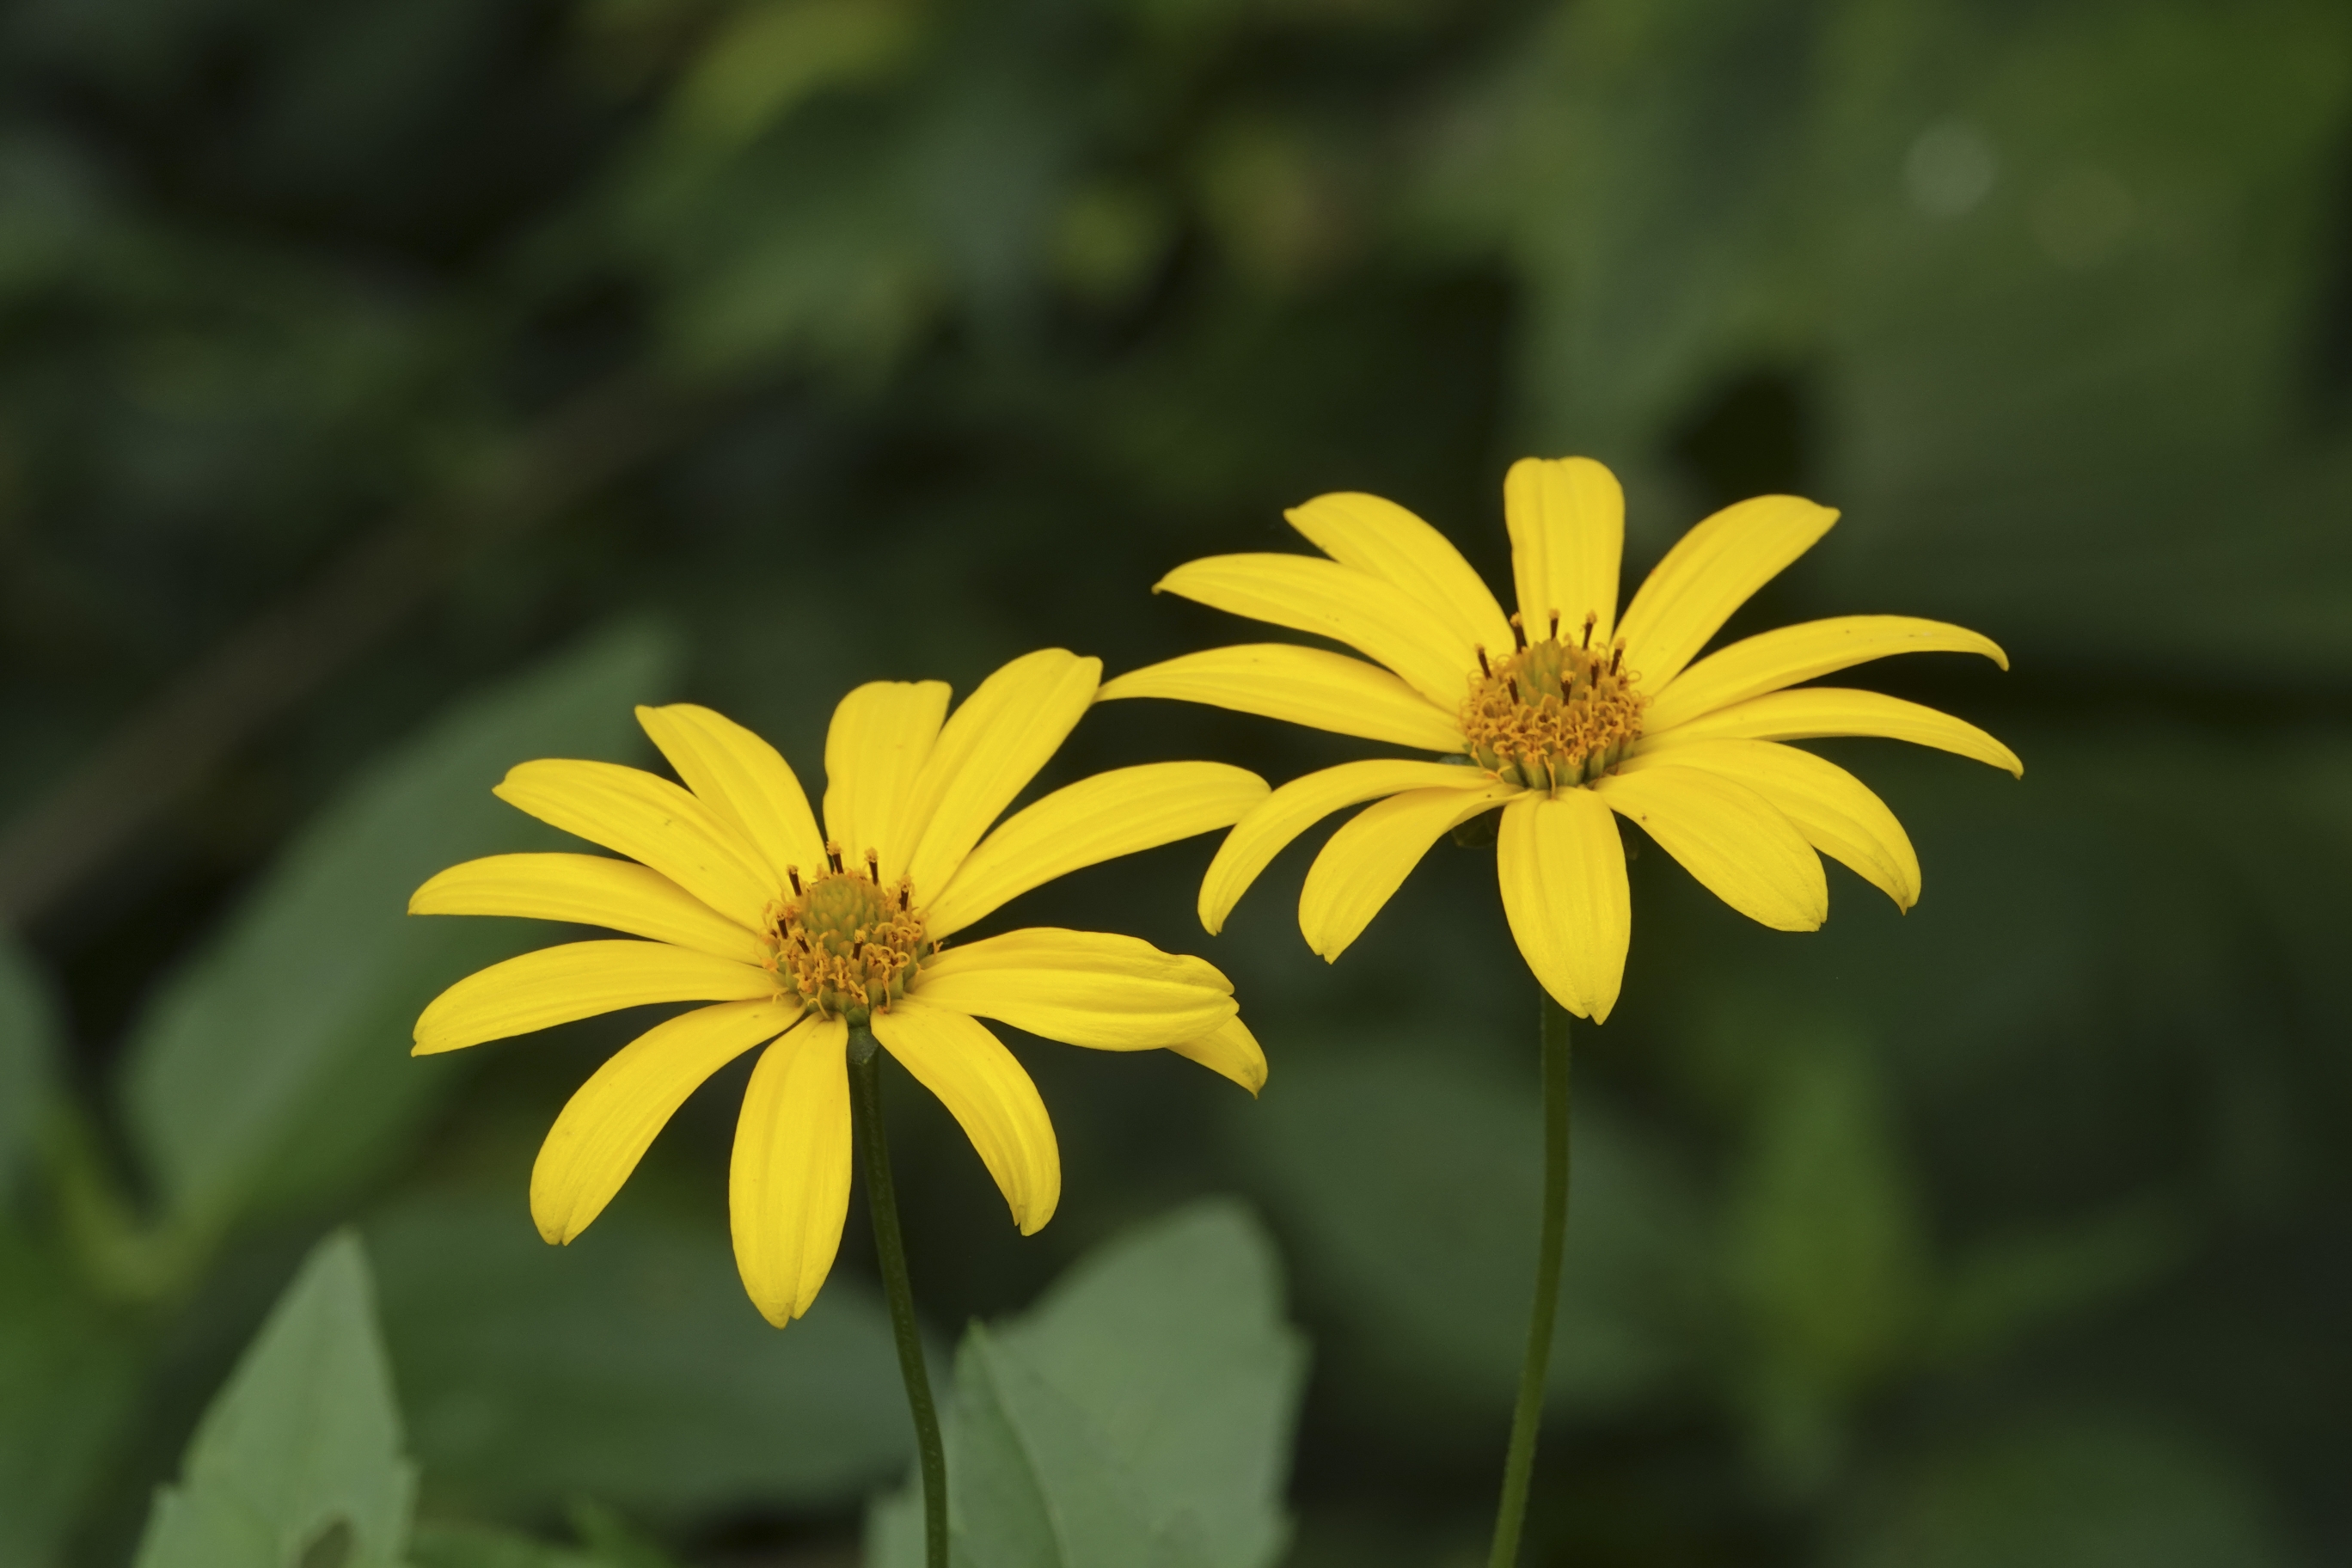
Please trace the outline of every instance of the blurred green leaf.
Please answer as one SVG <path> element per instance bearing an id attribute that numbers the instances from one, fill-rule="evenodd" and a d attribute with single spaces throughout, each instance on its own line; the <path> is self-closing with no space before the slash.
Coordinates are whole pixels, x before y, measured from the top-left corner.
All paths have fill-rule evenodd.
<path id="1" fill-rule="evenodd" d="M 1766 1464 L 1785 1484 L 1814 1484 L 1827 1479 L 1843 1436 L 1839 1426 L 1854 1403 L 1880 1386 L 1917 1352 L 1935 1284 L 1926 1224 L 1882 1082 L 1865 1047 L 1853 1038 L 1825 1030 L 1807 1040 L 1783 1042 L 1754 1119 L 1745 1165 L 1732 1184 L 1725 1257 L 1750 1341 L 1742 1362 Z"/>
<path id="2" fill-rule="evenodd" d="M 1368 1364 L 1365 1375 L 1405 1380 L 1459 1410 L 1488 1411 L 1507 1401 L 1516 1378 L 1532 1290 L 1542 1157 L 1533 1017 L 1528 1022 L 1528 1079 L 1517 1086 L 1435 1038 L 1351 1037 L 1331 1051 L 1303 1050 L 1283 1058 L 1280 1083 L 1236 1121 L 1278 1216 L 1287 1222 L 1316 1296 Z M 1572 1184 L 1562 1288 L 1549 1381 L 1552 1395 L 1586 1419 L 1661 1393 L 1678 1375 L 1706 1321 L 1703 1218 L 1679 1172 L 1586 1089 L 1577 1092 L 1571 1140 Z"/>
<path id="3" fill-rule="evenodd" d="M 35 1565 L 52 1563 L 100 1478 L 101 1467 L 134 1406 L 146 1346 L 117 1305 L 95 1300 L 84 1292 L 71 1260 L 0 1219 L 0 1563 Z"/>
<path id="4" fill-rule="evenodd" d="M 768 1326 L 744 1297 L 722 1228 L 609 1213 L 568 1248 L 550 1247 L 531 1227 L 520 1183 L 513 1193 L 475 1199 L 414 1199 L 383 1214 L 368 1227 L 382 1279 L 384 1319 L 431 1499 L 467 1512 L 529 1518 L 587 1494 L 652 1520 L 759 1505 L 810 1510 L 849 1500 L 898 1469 L 912 1448 L 889 1329 L 876 1294 L 860 1279 L 836 1271 L 809 1314 L 782 1332 Z"/>
<path id="5" fill-rule="evenodd" d="M 582 1503 L 572 1510 L 573 1527 L 580 1539 L 577 1546 L 551 1543 L 536 1538 L 480 1524 L 424 1522 L 415 1530 L 409 1556 L 414 1568 L 673 1568 L 672 1560 L 656 1545 L 631 1531 L 606 1510 Z"/>
<path id="6" fill-rule="evenodd" d="M 1969 1359 L 1996 1353 L 2032 1332 L 2054 1326 L 2122 1300 L 2183 1259 L 2190 1240 L 2178 1216 L 2165 1209 L 2137 1205 L 2072 1225 L 2053 1225 L 1990 1238 L 1962 1253 L 1941 1290 L 1932 1331 L 1937 1355 Z"/>
<path id="7" fill-rule="evenodd" d="M 1092 1251 L 1025 1314 L 992 1331 L 974 1325 L 958 1353 L 949 1447 L 950 1500 L 958 1562 L 972 1568 L 1270 1568 L 1289 1534 L 1282 1502 L 1292 1426 L 1307 1352 L 1282 1319 L 1280 1270 L 1271 1242 L 1245 1208 L 1214 1200 L 1180 1211 Z M 920 1489 L 913 1487 L 877 1505 L 869 1521 L 867 1563 L 885 1568 L 921 1563 Z"/>
<path id="8" fill-rule="evenodd" d="M 189 1448 L 181 1483 L 160 1493 L 137 1556 L 138 1568 L 305 1568 L 321 1561 L 360 1568 L 400 1568 L 404 1560 L 416 1477 L 403 1455 L 400 1419 L 375 1315 L 366 1258 L 355 1236 L 340 1231 L 314 1249 L 201 1422 Z"/>
<path id="9" fill-rule="evenodd" d="M 16 943 L 0 938 L 0 1214 L 4 1212 L 24 1166 L 28 1163 L 64 1058 L 57 1009 L 45 978 Z"/>
<path id="10" fill-rule="evenodd" d="M 630 705 L 663 695 L 675 658 L 668 637 L 635 626 L 600 637 L 459 707 L 373 769 L 299 835 L 205 952 L 174 976 L 133 1029 L 121 1075 L 126 1117 L 172 1223 L 185 1234 L 210 1235 L 246 1211 L 317 1207 L 383 1163 L 465 1068 L 412 1060 L 405 1052 L 414 1016 L 436 991 L 518 944 L 504 922 L 408 918 L 405 899 L 430 874 L 459 859 L 538 842 L 547 837 L 488 793 L 509 765 L 541 755 L 614 756 L 637 748 Z"/>
<path id="11" fill-rule="evenodd" d="M 1905 1479 L 1880 1510 L 1832 1560 L 1841 1568 L 2285 1568 L 2296 1560 L 2281 1541 L 2259 1490 L 2231 1463 L 2204 1446 L 2137 1419 L 2073 1417 L 1998 1434 L 1937 1457 Z"/>

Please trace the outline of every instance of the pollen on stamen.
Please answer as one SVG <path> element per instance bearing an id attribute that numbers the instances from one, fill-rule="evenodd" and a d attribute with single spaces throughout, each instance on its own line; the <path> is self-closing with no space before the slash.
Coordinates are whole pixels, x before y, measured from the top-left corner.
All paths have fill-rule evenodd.
<path id="1" fill-rule="evenodd" d="M 911 885 L 904 877 L 887 888 L 878 878 L 878 857 L 868 851 L 864 875 L 845 868 L 838 845 L 826 844 L 832 872 L 803 884 L 793 879 L 798 898 L 773 912 L 778 972 L 803 1001 L 822 1014 L 861 1025 L 901 996 L 935 949 L 927 937 L 922 918 L 912 910 Z"/>
<path id="2" fill-rule="evenodd" d="M 865 857 L 869 875 L 869 879 L 878 887 L 880 883 L 878 866 L 878 857 L 876 850 L 868 847 Z"/>
<path id="3" fill-rule="evenodd" d="M 1617 640 L 1606 658 L 1590 646 L 1598 615 L 1587 613 L 1581 643 L 1570 646 L 1559 638 L 1559 616 L 1556 611 L 1548 618 L 1552 636 L 1530 647 L 1525 643 L 1522 618 L 1509 617 L 1520 649 L 1504 661 L 1494 661 L 1481 648 L 1478 670 L 1470 676 L 1462 718 L 1469 756 L 1501 782 L 1549 791 L 1586 784 L 1613 769 L 1641 732 L 1641 715 L 1647 700 L 1635 689 L 1639 673 L 1624 668 L 1624 643 Z"/>
<path id="4" fill-rule="evenodd" d="M 835 841 L 827 840 L 824 845 L 824 851 L 832 872 L 838 874 L 843 871 L 842 850 Z"/>
<path id="5" fill-rule="evenodd" d="M 1508 617 L 1517 649 L 1522 653 L 1528 650 L 1528 645 L 1521 615 L 1515 613 Z"/>
<path id="6" fill-rule="evenodd" d="M 1588 611 L 1583 622 L 1581 648 L 1590 649 L 1592 635 L 1597 626 L 1597 612 Z"/>
<path id="7" fill-rule="evenodd" d="M 797 865 L 790 865 L 786 868 L 788 879 L 796 899 L 803 896 L 803 889 L 800 879 Z"/>

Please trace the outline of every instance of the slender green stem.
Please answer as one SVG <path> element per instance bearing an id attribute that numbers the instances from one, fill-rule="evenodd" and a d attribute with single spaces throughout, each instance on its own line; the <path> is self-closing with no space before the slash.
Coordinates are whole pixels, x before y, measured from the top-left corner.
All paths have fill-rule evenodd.
<path id="1" fill-rule="evenodd" d="M 1543 998 L 1541 1025 L 1545 1156 L 1542 1214 L 1536 1289 L 1488 1568 L 1514 1568 L 1521 1535 L 1544 1400 L 1560 1277 L 1570 1186 L 1570 1059 L 1568 1013 L 1547 994 Z"/>
<path id="2" fill-rule="evenodd" d="M 927 1568 L 949 1568 L 949 1542 L 946 1464 L 940 1429 L 928 1376 L 899 1223 L 881 1107 L 877 1042 L 865 1027 L 853 1027 L 849 1046 L 853 1121 L 866 1155 L 867 1192 L 880 1267 L 889 1307 L 902 1375 L 916 1431 L 924 1509 Z"/>

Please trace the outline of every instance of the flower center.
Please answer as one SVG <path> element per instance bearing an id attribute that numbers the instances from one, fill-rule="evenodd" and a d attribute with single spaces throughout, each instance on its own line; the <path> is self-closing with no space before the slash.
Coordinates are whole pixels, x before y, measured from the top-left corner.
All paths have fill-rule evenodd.
<path id="1" fill-rule="evenodd" d="M 791 902 L 773 907 L 774 967 L 802 998 L 820 1010 L 862 1026 L 875 1010 L 905 994 L 907 985 L 933 950 L 919 915 L 912 910 L 910 883 L 903 877 L 892 887 L 880 883 L 876 855 L 868 850 L 864 873 L 844 869 L 839 846 L 825 844 L 830 870 L 803 886 L 796 867 L 787 869 L 795 896 Z"/>
<path id="2" fill-rule="evenodd" d="M 1641 734 L 1641 713 L 1648 700 L 1633 690 L 1637 673 L 1622 667 L 1623 642 L 1601 649 L 1590 647 L 1595 618 L 1588 615 L 1581 639 L 1562 639 L 1556 611 L 1547 637 L 1529 646 L 1519 616 L 1510 617 L 1517 649 L 1503 660 L 1493 661 L 1479 648 L 1480 671 L 1471 676 L 1462 716 L 1470 756 L 1501 780 L 1532 788 L 1555 789 L 1578 785 L 1601 776 L 1622 760 L 1625 748 Z"/>

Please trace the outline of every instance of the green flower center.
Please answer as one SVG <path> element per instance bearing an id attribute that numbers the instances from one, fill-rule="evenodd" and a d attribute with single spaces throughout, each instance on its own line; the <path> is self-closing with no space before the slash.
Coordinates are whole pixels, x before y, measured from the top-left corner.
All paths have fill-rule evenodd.
<path id="1" fill-rule="evenodd" d="M 1622 666 L 1623 642 L 1601 649 L 1590 647 L 1593 621 L 1588 617 L 1582 640 L 1560 638 L 1555 613 L 1550 636 L 1529 646 L 1517 616 L 1510 618 L 1520 647 L 1508 658 L 1495 662 L 1480 648 L 1480 669 L 1471 675 L 1462 717 L 1470 756 L 1501 781 L 1533 788 L 1554 789 L 1579 785 L 1602 775 L 1622 760 L 1625 750 L 1641 733 L 1641 714 L 1648 700 L 1633 689 L 1639 675 Z"/>
<path id="2" fill-rule="evenodd" d="M 920 917 L 912 908 L 911 885 L 904 877 L 889 887 L 879 882 L 875 856 L 868 852 L 865 873 L 843 869 L 838 846 L 826 844 L 831 870 L 803 887 L 795 867 L 791 873 L 796 898 L 776 910 L 774 931 L 777 971 L 800 996 L 824 1013 L 863 1026 L 873 1011 L 905 994 L 908 984 L 933 950 Z"/>

